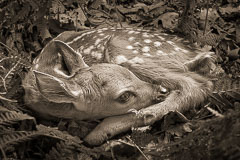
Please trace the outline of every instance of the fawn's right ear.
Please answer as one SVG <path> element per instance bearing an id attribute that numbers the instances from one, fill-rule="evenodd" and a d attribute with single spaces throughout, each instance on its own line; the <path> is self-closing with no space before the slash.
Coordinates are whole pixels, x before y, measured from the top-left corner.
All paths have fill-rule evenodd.
<path id="1" fill-rule="evenodd" d="M 57 51 L 61 56 L 63 60 L 64 64 L 70 75 L 74 74 L 77 71 L 83 68 L 89 67 L 88 66 L 84 61 L 81 54 L 77 52 L 67 44 L 63 42 L 58 40 L 55 40 L 51 43 L 54 43 L 54 47 L 55 46 Z"/>
<path id="2" fill-rule="evenodd" d="M 82 91 L 81 87 L 75 82 L 70 80 L 66 81 L 63 79 L 61 79 L 49 74 L 34 70 L 33 69 L 33 73 L 35 77 L 36 81 L 36 85 L 38 89 L 38 90 L 41 94 L 43 96 L 47 99 L 52 102 L 59 103 L 69 103 L 73 102 L 77 99 L 83 94 Z"/>

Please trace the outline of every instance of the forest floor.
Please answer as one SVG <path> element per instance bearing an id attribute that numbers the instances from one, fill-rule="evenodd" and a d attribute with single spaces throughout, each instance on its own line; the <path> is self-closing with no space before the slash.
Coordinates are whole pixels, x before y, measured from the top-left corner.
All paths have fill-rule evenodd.
<path id="1" fill-rule="evenodd" d="M 240 159 L 240 68 L 240 16 L 240 3 L 234 0 L 216 1 L 195 1 L 183 0 L 179 1 L 137 0 L 127 1 L 123 0 L 109 1 L 102 0 L 82 1 L 73 0 L 69 1 L 65 0 L 14 0 L 10 1 L 0 0 L 0 77 L 0 159 L 8 160 L 23 159 L 80 159 L 135 159 L 139 160 L 146 159 L 174 159 L 193 160 L 202 159 L 235 160 Z M 79 139 L 96 125 L 88 122 L 63 121 L 59 123 L 53 122 L 47 123 L 35 117 L 25 106 L 23 100 L 24 91 L 21 85 L 22 80 L 31 66 L 33 60 L 50 40 L 62 32 L 68 30 L 82 30 L 101 26 L 117 26 L 146 28 L 168 33 L 180 34 L 193 43 L 209 51 L 214 51 L 217 56 L 218 65 L 222 67 L 225 72 L 225 77 L 220 77 L 216 83 L 216 88 L 213 94 L 205 104 L 184 114 L 188 120 L 182 120 L 177 113 L 170 113 L 161 120 L 152 125 L 150 130 L 143 131 L 136 129 L 120 135 L 100 146 L 90 147 Z"/>

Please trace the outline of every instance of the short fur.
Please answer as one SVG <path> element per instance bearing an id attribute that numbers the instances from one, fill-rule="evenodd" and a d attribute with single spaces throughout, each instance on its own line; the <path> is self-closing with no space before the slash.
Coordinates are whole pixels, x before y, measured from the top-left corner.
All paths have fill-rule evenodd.
<path id="1" fill-rule="evenodd" d="M 135 29 L 100 29 L 91 31 L 77 32 L 65 32 L 49 43 L 35 60 L 32 68 L 22 83 L 26 92 L 25 101 L 32 109 L 40 113 L 60 118 L 87 119 L 91 119 L 102 118 L 126 113 L 130 109 L 140 109 L 153 104 L 154 97 L 165 95 L 167 99 L 161 103 L 163 109 L 172 105 L 179 111 L 183 111 L 200 104 L 204 101 L 213 88 L 209 76 L 211 73 L 211 66 L 215 66 L 211 53 L 207 52 L 203 53 L 194 48 L 192 48 L 181 42 L 175 40 L 169 35 L 162 35 L 155 32 L 147 31 L 135 31 Z M 145 44 L 142 39 L 148 36 L 151 41 L 158 42 L 154 44 L 149 44 L 152 56 L 145 56 L 140 47 L 143 46 L 133 46 L 141 52 L 138 56 L 144 62 L 138 63 L 132 63 L 131 59 L 135 57 L 130 49 L 125 49 L 126 45 L 134 45 L 129 39 L 136 39 L 135 41 Z M 128 89 L 128 83 L 133 87 L 138 99 L 132 105 L 119 104 L 115 101 L 119 91 L 123 89 Z M 111 63 L 118 63 L 117 58 L 120 55 L 126 58 L 118 65 Z M 100 32 L 107 35 L 101 39 L 98 38 Z M 164 51 L 165 55 L 156 55 L 157 51 Z M 96 55 L 101 52 L 100 58 L 92 57 L 90 55 Z M 167 93 L 162 94 L 164 91 L 159 88 L 166 88 Z M 135 37 L 131 38 L 132 31 L 136 33 Z M 163 47 L 159 49 L 160 42 Z M 205 68 L 198 66 L 209 66 Z M 159 40 L 159 37 L 166 40 Z M 123 69 L 120 65 L 128 69 Z M 95 35 L 97 38 L 93 40 Z M 172 46 L 170 42 L 174 42 Z M 104 64 L 107 62 L 111 64 Z"/>

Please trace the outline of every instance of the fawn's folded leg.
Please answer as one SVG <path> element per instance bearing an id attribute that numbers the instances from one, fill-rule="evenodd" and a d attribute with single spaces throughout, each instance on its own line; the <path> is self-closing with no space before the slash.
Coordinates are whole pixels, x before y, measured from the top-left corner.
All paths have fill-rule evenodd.
<path id="1" fill-rule="evenodd" d="M 129 130 L 133 127 L 139 127 L 153 124 L 155 122 L 161 119 L 163 116 L 172 111 L 177 111 L 181 112 L 188 109 L 194 105 L 198 105 L 205 100 L 209 91 L 207 88 L 203 89 L 198 86 L 199 85 L 193 86 L 195 85 L 190 84 L 190 88 L 186 87 L 181 90 L 175 90 L 171 91 L 170 95 L 162 102 L 139 110 L 137 114 L 133 113 L 123 115 L 119 116 L 110 117 L 103 120 L 90 134 L 85 137 L 84 141 L 91 145 L 99 145 L 108 139 L 120 133 L 125 132 Z"/>

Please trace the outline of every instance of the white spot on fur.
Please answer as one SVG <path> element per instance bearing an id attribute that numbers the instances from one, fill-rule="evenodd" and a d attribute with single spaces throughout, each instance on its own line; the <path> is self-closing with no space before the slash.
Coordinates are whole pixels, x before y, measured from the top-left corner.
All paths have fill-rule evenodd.
<path id="1" fill-rule="evenodd" d="M 139 52 L 136 50 L 135 49 L 132 53 L 134 54 L 138 54 Z"/>
<path id="2" fill-rule="evenodd" d="M 148 53 L 143 53 L 144 56 L 151 57 L 152 55 Z"/>
<path id="3" fill-rule="evenodd" d="M 150 37 L 152 38 L 156 37 L 154 35 L 150 34 Z"/>
<path id="4" fill-rule="evenodd" d="M 115 60 L 116 62 L 116 64 L 120 64 L 128 61 L 128 60 L 125 56 L 121 55 L 118 55 Z"/>
<path id="5" fill-rule="evenodd" d="M 102 28 L 103 31 L 108 30 L 108 28 Z M 112 28 L 111 27 L 111 29 L 112 29 Z M 114 28 L 113 27 L 113 29 L 114 29 Z"/>
<path id="6" fill-rule="evenodd" d="M 178 47 L 175 47 L 174 50 L 176 51 L 180 51 L 182 49 Z"/>
<path id="7" fill-rule="evenodd" d="M 141 46 L 140 42 L 136 42 L 132 45 L 137 46 Z"/>
<path id="8" fill-rule="evenodd" d="M 140 32 L 139 31 L 135 31 L 134 34 L 139 34 Z"/>
<path id="9" fill-rule="evenodd" d="M 142 49 L 143 52 L 149 52 L 150 51 L 150 47 L 148 46 L 144 46 Z"/>
<path id="10" fill-rule="evenodd" d="M 147 38 L 151 37 L 149 35 L 144 33 L 142 36 Z"/>
<path id="11" fill-rule="evenodd" d="M 66 43 L 67 45 L 68 43 L 68 45 L 73 43 L 77 41 L 89 33 L 87 32 L 83 33 L 82 34 L 71 41 Z"/>
<path id="12" fill-rule="evenodd" d="M 164 52 L 160 50 L 157 50 L 157 55 L 161 55 L 165 53 Z"/>
<path id="13" fill-rule="evenodd" d="M 185 53 L 188 53 L 190 51 L 180 48 L 181 51 Z"/>
<path id="14" fill-rule="evenodd" d="M 99 36 L 104 36 L 106 34 L 100 33 Z"/>
<path id="15" fill-rule="evenodd" d="M 129 34 L 133 34 L 135 31 L 132 30 L 127 33 Z"/>
<path id="16" fill-rule="evenodd" d="M 128 40 L 131 41 L 135 40 L 137 38 L 133 37 L 129 37 Z"/>
<path id="17" fill-rule="evenodd" d="M 150 43 L 153 42 L 149 39 L 145 39 L 144 42 L 146 43 Z"/>
<path id="18" fill-rule="evenodd" d="M 161 36 L 157 36 L 159 39 L 164 40 L 165 40 L 165 38 Z"/>
<path id="19" fill-rule="evenodd" d="M 171 41 L 165 41 L 168 43 L 172 45 L 175 45 L 175 43 Z"/>
<path id="20" fill-rule="evenodd" d="M 168 54 L 173 55 L 178 54 L 175 52 L 171 52 Z"/>
<path id="21" fill-rule="evenodd" d="M 134 58 L 128 61 L 128 62 L 133 64 L 136 63 L 144 63 L 144 60 L 143 59 L 138 57 L 134 57 Z"/>
<path id="22" fill-rule="evenodd" d="M 92 31 L 90 31 L 85 33 L 86 35 L 91 34 L 95 32 L 93 29 Z"/>
<path id="23" fill-rule="evenodd" d="M 133 46 L 129 45 L 125 47 L 127 48 L 126 49 L 132 50 L 133 48 L 134 50 Z"/>
<path id="24" fill-rule="evenodd" d="M 163 44 L 161 42 L 157 41 L 155 43 L 154 41 L 154 46 L 157 47 L 161 46 Z"/>

